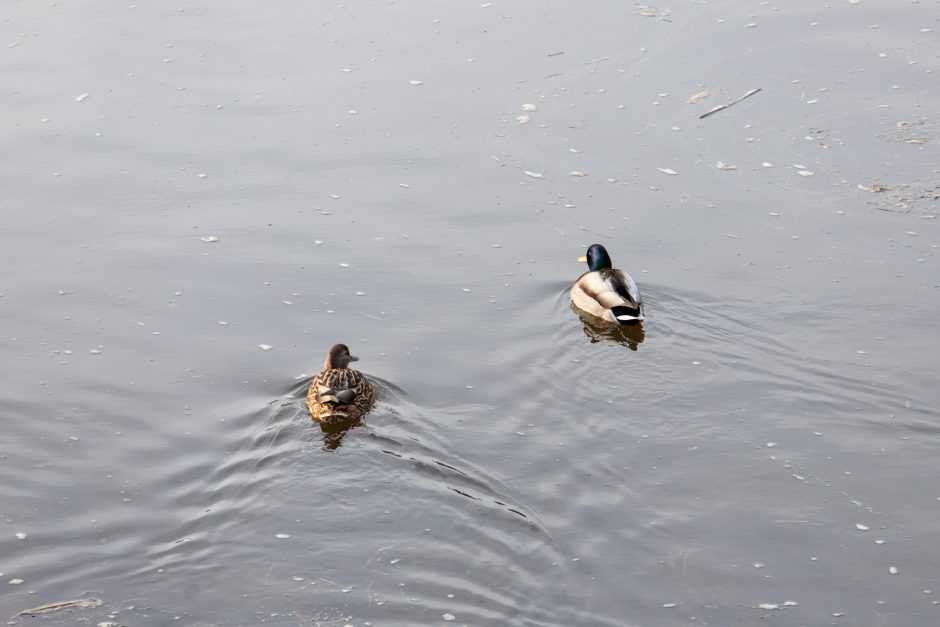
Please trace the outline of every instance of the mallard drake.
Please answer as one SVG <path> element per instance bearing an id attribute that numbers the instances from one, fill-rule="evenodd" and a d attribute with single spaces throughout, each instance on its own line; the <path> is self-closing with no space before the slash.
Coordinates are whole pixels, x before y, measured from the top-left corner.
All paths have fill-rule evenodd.
<path id="1" fill-rule="evenodd" d="M 325 362 L 323 371 L 314 377 L 308 390 L 306 402 L 312 418 L 322 422 L 331 423 L 348 422 L 357 420 L 370 410 L 375 400 L 375 392 L 370 382 L 361 372 L 348 368 L 349 362 L 358 361 L 358 357 L 352 356 L 345 344 L 336 344 L 330 350 Z"/>
<path id="2" fill-rule="evenodd" d="M 586 255 L 578 260 L 587 262 L 589 271 L 581 275 L 572 287 L 570 292 L 571 300 L 576 308 L 597 318 L 611 322 L 622 324 L 636 323 L 644 319 L 643 306 L 637 285 L 630 275 L 613 267 L 608 251 L 601 244 L 593 244 L 588 249 Z"/>

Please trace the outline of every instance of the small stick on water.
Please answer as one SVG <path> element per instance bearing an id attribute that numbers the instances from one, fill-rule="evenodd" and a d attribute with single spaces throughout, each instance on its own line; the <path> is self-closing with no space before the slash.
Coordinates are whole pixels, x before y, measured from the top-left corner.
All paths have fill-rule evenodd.
<path id="1" fill-rule="evenodd" d="M 762 91 L 762 88 L 756 88 L 749 91 L 741 97 L 729 103 L 718 106 L 699 116 L 701 120 L 717 112 L 734 105 L 759 92 Z"/>
<path id="2" fill-rule="evenodd" d="M 92 598 L 86 599 L 78 599 L 51 603 L 30 609 L 20 611 L 11 618 L 48 613 L 66 609 L 79 608 L 86 608 L 97 607 L 101 605 L 101 600 Z"/>

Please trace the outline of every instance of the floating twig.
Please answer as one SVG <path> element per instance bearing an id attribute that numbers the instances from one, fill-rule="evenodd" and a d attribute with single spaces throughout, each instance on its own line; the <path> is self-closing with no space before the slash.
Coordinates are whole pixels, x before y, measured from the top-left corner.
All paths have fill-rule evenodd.
<path id="1" fill-rule="evenodd" d="M 91 598 L 85 599 L 77 599 L 51 603 L 40 606 L 30 609 L 23 610 L 14 615 L 12 618 L 53 612 L 66 609 L 98 607 L 103 602 L 99 599 Z"/>
<path id="2" fill-rule="evenodd" d="M 759 92 L 763 89 L 761 88 L 756 88 L 749 91 L 741 97 L 729 103 L 718 106 L 699 116 L 701 120 L 717 112 L 734 105 Z"/>

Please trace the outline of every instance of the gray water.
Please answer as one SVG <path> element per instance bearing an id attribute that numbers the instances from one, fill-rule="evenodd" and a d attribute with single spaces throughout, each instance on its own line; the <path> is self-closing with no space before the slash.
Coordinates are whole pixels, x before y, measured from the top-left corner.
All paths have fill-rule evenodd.
<path id="1" fill-rule="evenodd" d="M 938 210 L 939 2 L 697 2 L 649 5 L 615 2 L 417 2 L 403 3 L 19 3 L 2 10 L 4 165 L 1 170 L 0 378 L 0 617 L 13 624 L 230 625 L 934 625 L 940 622 L 940 417 L 937 410 Z M 649 316 L 641 329 L 611 330 L 583 322 L 568 306 L 567 287 L 586 268 L 574 260 L 596 241 L 639 283 Z M 327 434 L 305 414 L 305 386 L 335 342 L 347 343 L 379 390 L 379 402 L 361 426 Z M 14 617 L 21 610 L 86 597 L 101 605 Z M 761 92 L 703 119 L 699 116 L 758 87 Z"/>

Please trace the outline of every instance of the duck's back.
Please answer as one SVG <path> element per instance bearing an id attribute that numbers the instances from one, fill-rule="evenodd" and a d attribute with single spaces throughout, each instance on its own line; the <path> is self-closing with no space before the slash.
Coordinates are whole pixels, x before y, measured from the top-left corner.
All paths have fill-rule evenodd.
<path id="1" fill-rule="evenodd" d="M 366 377 L 359 371 L 347 368 L 336 368 L 322 371 L 314 377 L 308 390 L 306 401 L 312 417 L 318 420 L 324 420 L 336 416 L 351 419 L 357 418 L 371 409 L 375 396 L 373 388 Z M 350 402 L 346 403 L 336 400 L 336 393 L 348 390 L 356 394 Z"/>
<path id="2" fill-rule="evenodd" d="M 632 277 L 617 269 L 604 269 L 584 273 L 573 286 L 571 292 L 571 299 L 577 307 L 597 317 L 620 323 L 617 316 L 623 315 L 642 318 L 642 304 L 637 286 Z"/>

